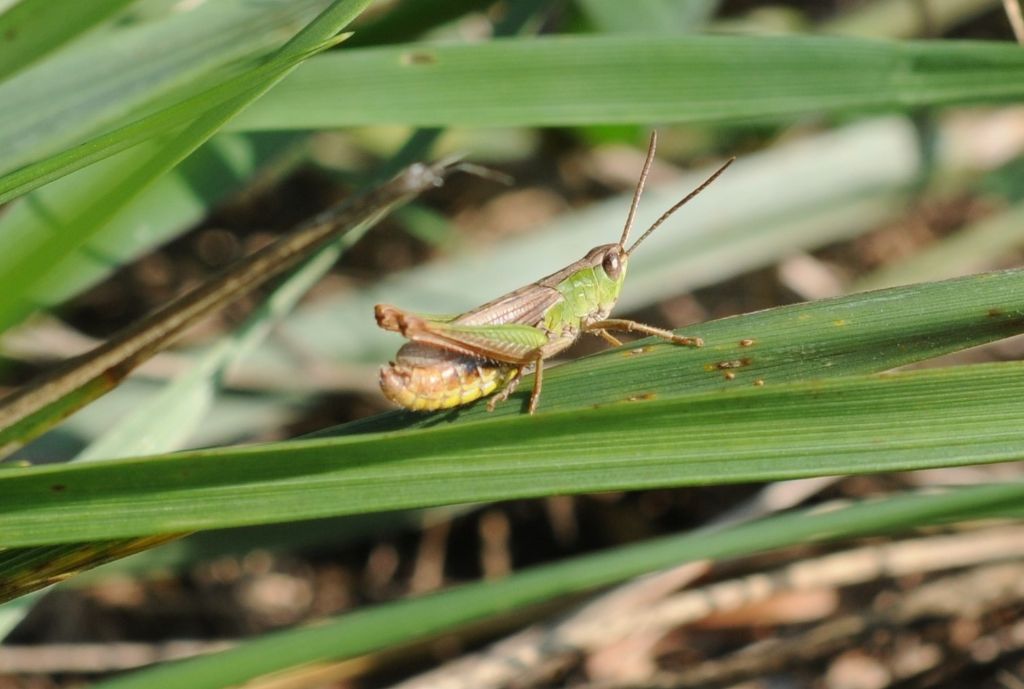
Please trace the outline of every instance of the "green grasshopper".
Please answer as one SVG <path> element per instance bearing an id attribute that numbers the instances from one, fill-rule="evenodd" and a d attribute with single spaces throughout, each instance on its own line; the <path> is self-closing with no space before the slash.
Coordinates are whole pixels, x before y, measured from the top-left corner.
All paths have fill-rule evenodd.
<path id="1" fill-rule="evenodd" d="M 526 371 L 532 367 L 536 373 L 527 411 L 535 413 L 541 393 L 544 361 L 569 347 L 584 333 L 596 334 L 614 346 L 623 344 L 608 331 L 635 332 L 659 337 L 679 345 L 702 347 L 703 340 L 628 320 L 607 318 L 619 297 L 630 255 L 648 236 L 681 207 L 710 185 L 734 161 L 730 159 L 703 183 L 659 217 L 627 250 L 625 246 L 656 150 L 657 134 L 652 133 L 646 158 L 620 241 L 595 247 L 582 258 L 555 273 L 456 317 L 409 313 L 391 305 L 378 304 L 375 308 L 376 323 L 383 329 L 397 332 L 411 341 L 400 348 L 394 360 L 380 370 L 380 384 L 386 398 L 415 412 L 459 407 L 496 392 L 487 405 L 489 412 L 514 392 Z"/>

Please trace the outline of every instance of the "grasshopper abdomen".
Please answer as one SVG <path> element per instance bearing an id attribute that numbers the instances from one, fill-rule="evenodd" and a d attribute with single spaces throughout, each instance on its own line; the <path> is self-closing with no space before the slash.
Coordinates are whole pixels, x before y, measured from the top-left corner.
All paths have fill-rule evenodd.
<path id="1" fill-rule="evenodd" d="M 508 383 L 516 374 L 516 366 L 488 361 L 428 345 L 412 342 L 400 347 L 394 361 L 380 370 L 381 389 L 387 398 L 403 407 L 415 411 L 429 411 L 452 408 L 464 405 L 491 394 Z"/>

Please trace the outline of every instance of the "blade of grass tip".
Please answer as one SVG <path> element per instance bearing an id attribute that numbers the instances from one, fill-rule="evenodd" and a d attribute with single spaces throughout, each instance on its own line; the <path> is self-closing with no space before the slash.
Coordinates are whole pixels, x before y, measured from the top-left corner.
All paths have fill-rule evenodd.
<path id="1" fill-rule="evenodd" d="M 338 0 L 276 52 L 272 60 L 280 64 L 280 68 L 268 75 L 264 83 L 253 90 L 215 106 L 150 155 L 145 155 L 126 166 L 125 173 L 120 182 L 101 192 L 74 219 L 74 231 L 63 231 L 59 242 L 50 237 L 42 238 L 32 244 L 0 270 L 0 283 L 21 293 L 11 294 L 0 306 L 0 326 L 8 327 L 28 314 L 31 309 L 21 296 L 31 293 L 49 267 L 77 249 L 116 215 L 122 207 L 142 193 L 153 181 L 171 169 L 220 129 L 228 121 L 252 102 L 268 91 L 296 66 L 298 56 L 306 56 L 330 47 L 341 40 L 337 33 L 369 4 L 370 0 Z"/>
<path id="2" fill-rule="evenodd" d="M 96 542 L 85 544 L 71 544 L 46 547 L 15 549 L 5 551 L 0 566 L 0 601 L 9 601 L 17 597 L 63 581 L 77 573 L 157 546 L 180 538 L 181 534 L 162 534 L 157 536 Z M 10 621 L 15 623 L 17 611 L 10 613 Z"/>
<path id="3" fill-rule="evenodd" d="M 244 357 L 330 268 L 344 250 L 354 244 L 371 225 L 364 223 L 336 239 L 288 277 L 231 336 L 200 357 L 194 366 L 140 406 L 108 432 L 89 445 L 74 461 L 80 462 L 176 450 L 205 418 L 224 373 L 235 362 Z M 106 544 L 88 543 L 0 552 L 0 589 L 9 597 L 23 595 L 48 583 L 173 540 L 179 536 L 171 535 L 164 539 L 127 539 Z M 416 152 L 426 155 L 434 138 L 414 135 L 395 157 L 403 158 Z M 11 625 L 19 611 L 23 614 L 29 609 L 21 607 L 4 618 L 0 608 L 0 626 L 6 618 Z"/>
<path id="4" fill-rule="evenodd" d="M 611 585 L 651 571 L 691 561 L 733 558 L 809 542 L 830 542 L 845 538 L 904 531 L 915 527 L 971 519 L 1021 515 L 1024 484 L 1016 483 L 963 488 L 936 495 L 913 494 L 867 501 L 824 512 L 819 509 L 803 510 L 724 530 L 710 539 L 703 532 L 673 535 L 522 571 L 501 580 L 469 584 L 431 595 L 388 603 L 346 614 L 313 626 L 273 633 L 222 652 L 137 671 L 98 684 L 92 689 L 220 689 L 303 664 L 338 661 L 408 644 L 560 597 Z"/>
<path id="5" fill-rule="evenodd" d="M 133 0 L 92 0 L 88 3 L 77 0 L 22 0 L 0 15 L 0 81 L 47 55 L 75 37 L 99 24 Z"/>
<path id="6" fill-rule="evenodd" d="M 413 165 L 388 182 L 348 200 L 323 213 L 298 229 L 239 262 L 216 278 L 179 298 L 87 354 L 69 362 L 51 374 L 0 401 L 0 451 L 8 454 L 79 407 L 111 389 L 137 365 L 171 343 L 189 326 L 199 319 L 294 265 L 329 242 L 341 232 L 375 222 L 395 206 L 403 203 L 423 191 L 440 185 L 452 168 L 442 165 Z"/>

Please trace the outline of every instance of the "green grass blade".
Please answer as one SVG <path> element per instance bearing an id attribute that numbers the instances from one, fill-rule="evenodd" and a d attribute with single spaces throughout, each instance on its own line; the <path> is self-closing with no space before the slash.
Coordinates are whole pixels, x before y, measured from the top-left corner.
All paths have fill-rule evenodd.
<path id="1" fill-rule="evenodd" d="M 94 284 L 117 268 L 177 236 L 205 216 L 215 205 L 240 188 L 261 168 L 303 139 L 302 135 L 220 135 L 209 141 L 170 173 L 159 178 L 133 202 L 128 205 L 79 250 L 52 267 L 30 296 L 35 307 L 50 307 L 59 304 Z M 13 204 L 0 219 L 0 253 L 13 252 L 20 237 L 49 236 L 58 231 L 65 215 L 99 189 L 107 188 L 120 173 L 117 164 L 101 164 L 46 186 L 24 202 Z"/>
<path id="2" fill-rule="evenodd" d="M 883 369 L 1024 330 L 1024 306 L 1019 299 L 1024 272 L 1006 272 L 772 310 L 705 324 L 696 330 L 709 344 L 700 350 L 645 343 L 568 364 L 547 376 L 541 415 L 525 416 L 514 399 L 483 420 L 479 405 L 461 414 L 460 423 L 439 426 L 440 418 L 418 417 L 433 427 L 396 433 L 367 433 L 262 446 L 193 452 L 159 458 L 113 461 L 84 466 L 30 468 L 0 473 L 0 544 L 13 546 L 67 542 L 496 499 L 653 486 L 772 480 L 802 476 L 920 468 L 1007 460 L 1024 456 L 1024 431 L 1016 421 L 1024 410 L 1024 376 L 1018 363 L 881 376 L 831 376 Z M 394 415 L 384 421 L 395 425 L 406 420 Z"/>
<path id="3" fill-rule="evenodd" d="M 499 581 L 473 584 L 417 599 L 401 601 L 364 609 L 315 626 L 272 634 L 228 651 L 145 670 L 101 683 L 95 689 L 210 689 L 238 685 L 251 679 L 298 665 L 349 658 L 435 636 L 456 627 L 514 611 L 558 597 L 609 585 L 653 570 L 700 559 L 735 557 L 795 544 L 904 530 L 916 526 L 982 517 L 1021 516 L 1024 484 L 1013 483 L 962 488 L 940 495 L 912 495 L 867 502 L 827 512 L 802 511 L 720 531 L 709 537 L 705 532 L 667 537 L 521 572 Z"/>
<path id="4" fill-rule="evenodd" d="M 102 36 L 78 42 L 0 84 L 0 103 L 4 104 L 0 120 L 0 172 L 7 172 L 55 154 L 150 110 L 187 98 L 238 70 L 244 64 L 279 46 L 326 5 L 326 0 L 271 0 L 255 3 L 242 0 L 221 0 L 211 3 L 200 3 L 185 11 L 173 12 L 158 20 L 111 31 Z M 78 2 L 84 8 L 95 3 Z"/>
<path id="5" fill-rule="evenodd" d="M 237 262 L 214 278 L 183 294 L 88 352 L 67 362 L 47 375 L 24 386 L 0 401 L 0 448 L 8 452 L 13 451 L 75 410 L 112 389 L 138 365 L 176 340 L 189 326 L 305 259 L 342 234 L 373 224 L 394 207 L 406 202 L 426 189 L 438 186 L 453 167 L 440 162 L 434 166 L 414 165 L 387 182 L 348 198 Z"/>
<path id="6" fill-rule="evenodd" d="M 75 37 L 98 25 L 132 0 L 92 0 L 88 3 L 77 0 L 21 0 L 16 5 L 0 15 L 0 81 L 47 55 Z"/>
<path id="7" fill-rule="evenodd" d="M 6 256 L 0 267 L 0 281 L 10 293 L 0 306 L 0 330 L 15 324 L 31 312 L 32 305 L 26 301 L 26 295 L 33 293 L 52 266 L 66 258 L 117 216 L 121 209 L 136 198 L 161 176 L 170 171 L 251 102 L 271 88 L 301 60 L 317 50 L 328 48 L 333 44 L 333 38 L 349 19 L 366 6 L 370 0 L 346 0 L 334 4 L 277 52 L 256 87 L 240 95 L 234 96 L 207 111 L 184 130 L 162 145 L 140 151 L 131 151 L 124 161 L 120 179 L 85 202 L 76 216 L 63 227 L 58 241 L 55 237 L 26 238 L 16 254 Z"/>
<path id="8" fill-rule="evenodd" d="M 947 41 L 893 42 L 843 38 L 747 37 L 563 36 L 559 37 L 497 40 L 483 43 L 423 45 L 347 51 L 314 59 L 231 125 L 240 129 L 323 128 L 387 124 L 442 126 L 576 125 L 589 123 L 775 121 L 811 114 L 911 109 L 928 105 L 1015 101 L 1024 95 L 1024 54 L 1016 44 Z"/>
<path id="9" fill-rule="evenodd" d="M 0 177 L 0 203 L 10 201 L 51 182 L 160 136 L 181 131 L 187 123 L 205 117 L 208 113 L 232 100 L 257 97 L 261 88 L 308 55 L 300 54 L 294 55 L 280 55 L 275 59 L 236 76 L 230 77 L 218 85 L 189 98 L 147 115 L 142 118 Z M 99 178 L 110 177 L 139 160 L 147 160 L 157 155 L 162 147 L 155 143 L 151 148 L 127 153 L 122 159 L 108 166 L 85 173 L 83 177 L 93 186 L 100 186 L 100 181 L 92 179 L 93 174 Z M 84 211 L 65 201 L 60 208 L 64 215 L 75 217 Z M 93 198 L 100 191 L 79 189 L 72 199 L 80 197 Z M 80 185 L 70 185 L 73 190 Z"/>
<path id="10" fill-rule="evenodd" d="M 704 348 L 692 350 L 647 339 L 545 371 L 542 410 L 563 410 L 590 404 L 612 404 L 634 396 L 683 397 L 701 392 L 716 392 L 748 387 L 760 380 L 769 385 L 883 371 L 1024 332 L 1024 302 L 1019 295 L 1024 286 L 1024 271 L 1013 270 L 933 283 L 926 283 L 771 309 L 686 327 L 678 333 L 704 338 Z M 338 431 L 375 430 L 436 425 L 443 415 L 412 416 L 397 412 L 339 427 Z M 459 421 L 519 415 L 532 378 L 526 377 L 521 391 L 490 414 L 481 403 L 460 412 Z"/>

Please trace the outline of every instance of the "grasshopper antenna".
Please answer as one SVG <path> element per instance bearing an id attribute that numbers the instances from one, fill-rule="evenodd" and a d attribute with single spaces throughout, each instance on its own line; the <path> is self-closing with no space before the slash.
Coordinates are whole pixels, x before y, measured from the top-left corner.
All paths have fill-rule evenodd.
<path id="1" fill-rule="evenodd" d="M 656 130 L 651 133 L 647 155 L 633 197 L 630 209 L 625 224 L 624 230 L 619 243 L 619 247 L 624 247 L 626 241 L 631 230 L 639 203 L 655 154 L 657 143 L 657 134 Z"/>
<path id="2" fill-rule="evenodd" d="M 700 185 L 675 204 L 659 217 L 634 243 L 626 252 L 627 255 L 631 254 L 641 242 L 645 239 L 675 212 L 707 188 L 735 161 L 736 157 L 731 157 Z M 634 207 L 630 214 L 630 222 L 631 222 L 640 191 L 650 162 L 649 158 L 641 177 L 641 183 L 634 198 Z M 654 136 L 652 139 L 652 145 L 651 150 L 653 151 Z"/>

